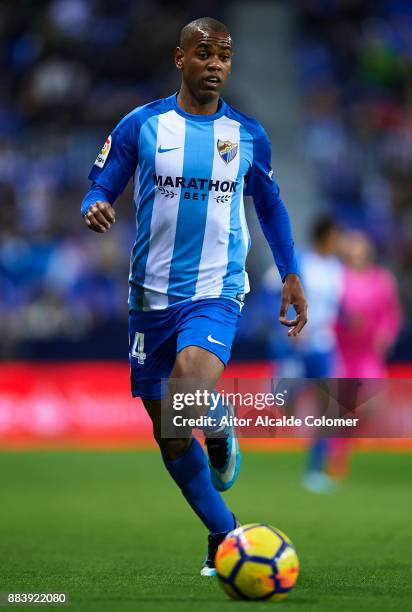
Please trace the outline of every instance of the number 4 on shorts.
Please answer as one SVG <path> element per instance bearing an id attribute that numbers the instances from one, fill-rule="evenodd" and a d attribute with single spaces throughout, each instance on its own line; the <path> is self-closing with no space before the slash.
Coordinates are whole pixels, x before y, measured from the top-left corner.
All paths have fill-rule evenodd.
<path id="1" fill-rule="evenodd" d="M 144 333 L 136 332 L 134 338 L 134 340 L 131 353 L 133 357 L 137 358 L 139 364 L 143 365 L 145 361 L 146 357 L 144 350 Z"/>

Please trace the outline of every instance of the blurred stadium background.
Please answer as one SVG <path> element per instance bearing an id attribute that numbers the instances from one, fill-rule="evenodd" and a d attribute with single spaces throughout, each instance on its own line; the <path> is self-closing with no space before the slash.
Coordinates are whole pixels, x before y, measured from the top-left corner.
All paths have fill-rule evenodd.
<path id="1" fill-rule="evenodd" d="M 28 427 L 52 440 L 76 420 L 75 411 L 90 415 L 95 424 L 101 421 L 104 404 L 108 428 L 144 418 L 128 398 L 127 329 L 127 282 L 129 254 L 134 237 L 134 217 L 130 186 L 117 203 L 117 225 L 104 237 L 89 232 L 80 218 L 79 205 L 88 186 L 87 174 L 110 129 L 132 108 L 177 90 L 179 79 L 171 58 L 182 24 L 204 13 L 226 21 L 234 35 L 235 51 L 233 74 L 225 98 L 263 123 L 273 141 L 273 166 L 292 219 L 297 246 L 301 251 L 309 244 L 310 228 L 319 215 L 327 214 L 345 230 L 359 230 L 372 240 L 379 263 L 395 275 L 403 310 L 402 331 L 388 341 L 390 374 L 409 376 L 412 368 L 412 94 L 412 8 L 408 0 L 296 0 L 292 2 L 203 2 L 126 0 L 18 0 L 0 5 L 0 50 L 2 63 L 0 100 L 0 440 L 6 445 L 14 436 L 24 438 Z M 268 359 L 282 357 L 282 351 L 273 353 L 273 345 L 284 345 L 286 331 L 276 325 L 279 287 L 270 271 L 272 261 L 251 204 L 247 205 L 253 245 L 248 264 L 252 285 L 233 352 L 231 375 L 267 374 Z"/>

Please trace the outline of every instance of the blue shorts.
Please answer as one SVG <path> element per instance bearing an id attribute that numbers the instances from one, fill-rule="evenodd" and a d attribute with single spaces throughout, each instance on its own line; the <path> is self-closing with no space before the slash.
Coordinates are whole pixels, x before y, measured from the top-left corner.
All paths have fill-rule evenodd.
<path id="1" fill-rule="evenodd" d="M 307 378 L 315 378 L 315 379 L 332 377 L 333 376 L 335 356 L 333 350 L 324 352 L 318 351 L 306 352 L 303 357 L 304 371 L 303 376 Z"/>
<path id="2" fill-rule="evenodd" d="M 131 389 L 133 397 L 140 396 L 144 399 L 162 399 L 162 380 L 169 378 L 178 353 L 187 346 L 199 346 L 214 354 L 226 365 L 229 359 L 231 348 L 238 325 L 241 309 L 241 304 L 226 298 L 212 298 L 176 304 L 164 310 L 152 311 L 131 311 L 129 317 L 129 352 L 131 371 Z"/>

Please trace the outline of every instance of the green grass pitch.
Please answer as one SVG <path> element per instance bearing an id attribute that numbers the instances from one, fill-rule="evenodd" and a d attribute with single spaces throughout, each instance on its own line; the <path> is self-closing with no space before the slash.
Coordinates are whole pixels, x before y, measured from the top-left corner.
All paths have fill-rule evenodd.
<path id="1" fill-rule="evenodd" d="M 68 592 L 71 600 L 68 609 L 87 612 L 157 611 L 190 612 L 228 611 L 255 612 L 276 605 L 289 612 L 388 611 L 412 610 L 412 501 L 411 482 L 412 454 L 357 453 L 353 459 L 351 476 L 333 496 L 319 496 L 303 491 L 298 485 L 305 456 L 301 453 L 244 453 L 241 474 L 237 485 L 225 495 L 242 522 L 268 522 L 285 531 L 296 544 L 301 563 L 301 573 L 297 586 L 284 603 L 233 602 L 227 598 L 214 578 L 200 578 L 199 568 L 205 552 L 206 531 L 190 511 L 164 470 L 156 452 L 4 452 L 0 453 L 0 591 Z"/>

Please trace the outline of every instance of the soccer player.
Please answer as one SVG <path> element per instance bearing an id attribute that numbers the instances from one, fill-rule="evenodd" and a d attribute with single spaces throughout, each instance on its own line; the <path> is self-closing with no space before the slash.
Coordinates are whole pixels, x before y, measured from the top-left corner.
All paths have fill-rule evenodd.
<path id="1" fill-rule="evenodd" d="M 338 254 L 342 238 L 339 226 L 330 217 L 322 216 L 316 220 L 312 228 L 312 248 L 304 252 L 299 259 L 302 280 L 309 302 L 313 304 L 310 324 L 295 344 L 295 355 L 301 359 L 303 370 L 302 376 L 306 378 L 324 379 L 334 376 L 337 349 L 336 326 L 343 293 L 343 267 L 338 258 Z M 330 438 L 320 436 L 310 446 L 309 457 L 303 484 L 306 488 L 314 492 L 325 493 L 333 490 L 334 482 L 325 471 L 329 456 L 338 443 Z M 323 409 L 327 409 L 328 395 L 319 389 L 318 402 Z"/>
<path id="2" fill-rule="evenodd" d="M 387 378 L 387 356 L 394 344 L 400 331 L 402 318 L 396 279 L 388 269 L 375 263 L 375 250 L 372 242 L 368 235 L 359 231 L 350 231 L 345 233 L 343 244 L 343 263 L 341 300 L 336 325 L 336 334 L 338 346 L 336 367 L 334 373 L 339 379 L 336 392 L 338 403 L 353 411 L 357 407 L 358 397 L 362 397 L 362 379 L 365 379 L 364 387 L 368 388 L 368 379 Z M 352 445 L 350 437 L 324 439 L 323 470 L 323 478 L 306 481 L 310 485 L 319 485 L 328 481 L 337 483 L 347 474 L 350 453 Z M 369 404 L 369 409 L 373 410 L 373 400 Z"/>
<path id="3" fill-rule="evenodd" d="M 337 376 L 343 378 L 387 378 L 386 357 L 394 344 L 401 329 L 402 315 L 396 279 L 388 269 L 375 263 L 375 249 L 367 234 L 357 231 L 350 231 L 346 236 L 343 258 L 346 265 L 344 273 L 342 302 L 337 325 L 337 337 L 339 345 L 339 358 L 337 366 Z"/>
<path id="4" fill-rule="evenodd" d="M 218 546 L 237 521 L 220 494 L 236 480 L 240 458 L 234 428 L 205 432 L 209 462 L 199 442 L 194 437 L 166 438 L 161 435 L 162 380 L 206 379 L 214 387 L 228 361 L 245 293 L 249 291 L 245 262 L 251 244 L 244 212 L 243 194 L 252 195 L 260 222 L 284 283 L 280 322 L 290 328 L 289 335 L 297 336 L 306 323 L 306 302 L 299 278 L 289 219 L 271 169 L 271 150 L 267 135 L 259 123 L 229 106 L 220 96 L 231 69 L 232 41 L 227 26 L 211 18 L 200 18 L 184 26 L 174 57 L 176 67 L 183 74 L 179 93 L 135 109 L 120 122 L 108 138 L 89 175 L 93 183 L 82 204 L 81 210 L 86 224 L 93 231 L 105 233 L 115 221 L 114 202 L 133 175 L 137 231 L 131 258 L 129 282 L 129 323 L 132 396 L 140 396 L 153 422 L 154 436 L 160 448 L 165 465 L 189 504 L 209 531 L 208 552 L 201 575 L 215 575 L 214 558 Z M 296 314 L 292 321 L 286 317 L 289 305 L 295 306 Z M 223 415 L 227 408 L 219 406 Z"/>
<path id="5" fill-rule="evenodd" d="M 272 352 L 283 355 L 276 362 L 276 374 L 281 378 L 296 378 L 325 379 L 334 376 L 337 348 L 336 327 L 343 291 L 343 266 L 338 258 L 342 237 L 340 228 L 332 218 L 324 214 L 315 219 L 311 229 L 311 246 L 298 255 L 298 261 L 302 281 L 311 309 L 311 322 L 296 339 L 288 344 L 280 342 L 277 333 L 271 348 Z M 333 490 L 334 482 L 325 471 L 330 449 L 334 444 L 331 439 L 320 435 L 311 443 L 303 484 L 308 489 L 314 492 L 325 493 Z M 326 411 L 329 401 L 328 395 L 322 387 L 316 391 L 316 400 L 321 413 Z M 269 282 L 277 289 L 278 283 L 270 269 Z M 299 385 L 295 390 L 296 396 L 301 389 Z M 289 403 L 293 401 L 289 395 Z"/>

